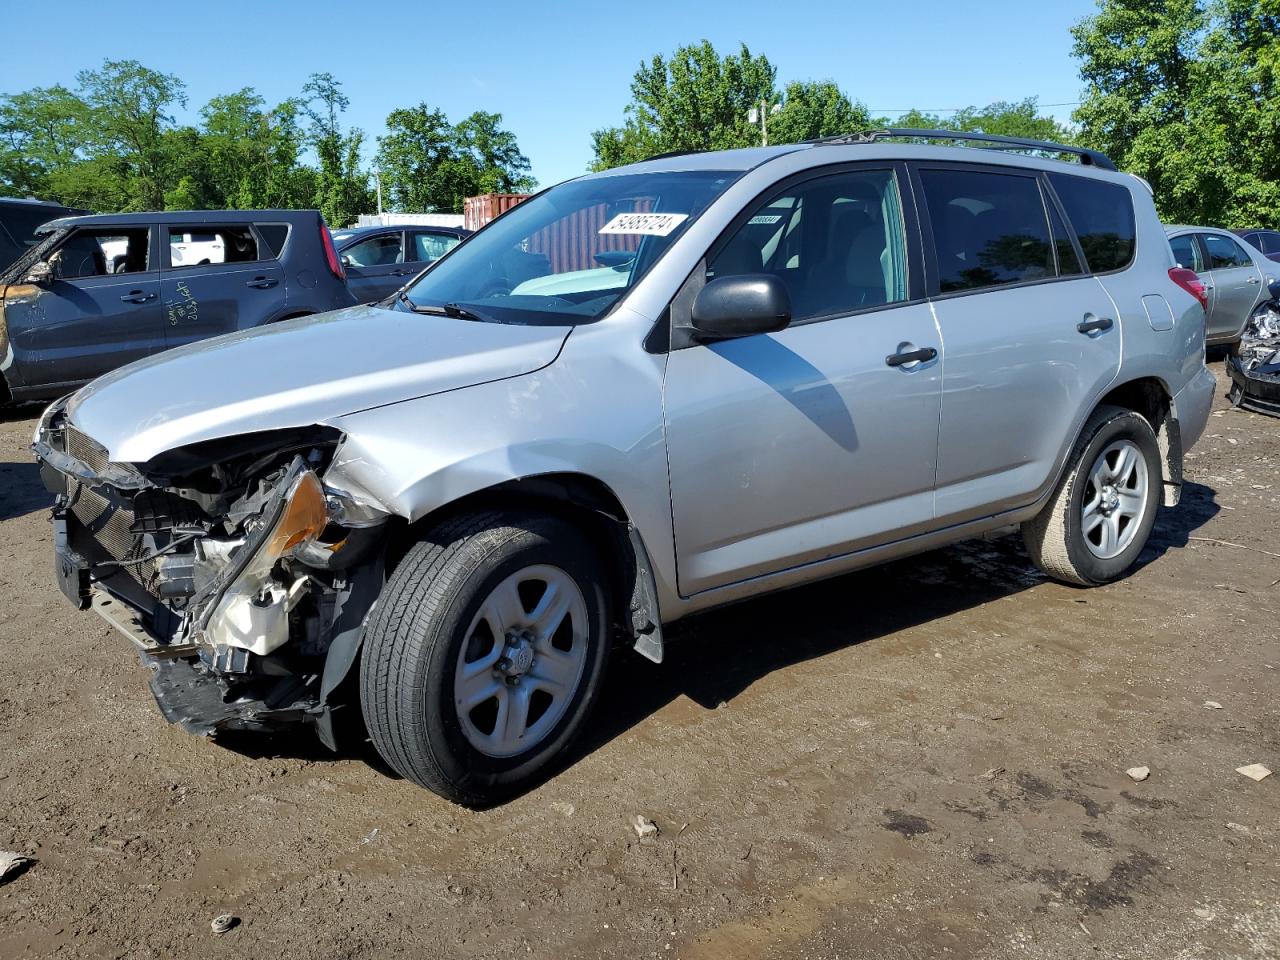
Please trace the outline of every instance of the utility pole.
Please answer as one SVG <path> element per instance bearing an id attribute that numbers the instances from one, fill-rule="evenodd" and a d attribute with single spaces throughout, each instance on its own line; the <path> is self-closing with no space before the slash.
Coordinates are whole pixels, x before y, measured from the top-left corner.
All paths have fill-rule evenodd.
<path id="1" fill-rule="evenodd" d="M 767 117 L 772 114 L 777 114 L 782 108 L 782 102 L 769 105 L 767 97 L 762 97 L 758 105 L 752 107 L 748 114 L 748 121 L 753 124 L 759 121 L 761 132 L 761 146 L 768 146 Z"/>
<path id="2" fill-rule="evenodd" d="M 375 177 L 377 200 L 377 213 L 380 218 L 383 213 L 382 186 L 380 170 L 375 169 L 374 173 Z"/>

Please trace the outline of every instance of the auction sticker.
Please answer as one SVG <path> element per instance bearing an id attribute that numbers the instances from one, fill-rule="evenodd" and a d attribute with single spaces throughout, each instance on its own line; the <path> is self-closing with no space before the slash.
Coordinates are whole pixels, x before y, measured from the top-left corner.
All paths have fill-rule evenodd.
<path id="1" fill-rule="evenodd" d="M 599 234 L 618 234 L 667 236 L 688 218 L 688 214 L 678 213 L 625 213 L 617 215 L 599 230 Z"/>

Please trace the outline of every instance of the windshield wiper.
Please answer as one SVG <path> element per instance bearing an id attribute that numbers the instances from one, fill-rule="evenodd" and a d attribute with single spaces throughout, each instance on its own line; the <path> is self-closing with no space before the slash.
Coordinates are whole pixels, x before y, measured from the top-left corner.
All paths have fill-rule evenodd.
<path id="1" fill-rule="evenodd" d="M 498 322 L 491 317 L 486 316 L 463 306 L 455 302 L 444 303 L 442 308 L 446 315 L 452 317 L 471 321 L 484 322 Z"/>
<path id="2" fill-rule="evenodd" d="M 498 323 L 496 319 L 479 313 L 454 302 L 450 302 L 439 306 L 435 305 L 417 303 L 410 298 L 404 289 L 397 292 L 397 298 L 415 313 L 443 316 L 477 322 Z"/>
<path id="3" fill-rule="evenodd" d="M 418 304 L 409 297 L 405 289 L 401 289 L 396 293 L 396 297 L 407 307 L 412 311 L 416 313 L 438 315 L 448 315 L 444 309 L 427 305 Z"/>

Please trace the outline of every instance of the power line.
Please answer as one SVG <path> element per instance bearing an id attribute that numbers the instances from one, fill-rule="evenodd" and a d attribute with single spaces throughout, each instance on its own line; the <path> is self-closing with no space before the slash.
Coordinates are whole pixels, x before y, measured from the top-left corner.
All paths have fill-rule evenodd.
<path id="1" fill-rule="evenodd" d="M 931 108 L 915 107 L 903 109 L 899 108 L 867 108 L 871 113 L 901 114 L 916 111 L 923 113 L 951 113 L 974 108 L 973 104 L 962 107 L 950 108 Z M 1082 101 L 1071 101 L 1056 103 L 1036 103 L 1037 109 L 1080 105 Z"/>

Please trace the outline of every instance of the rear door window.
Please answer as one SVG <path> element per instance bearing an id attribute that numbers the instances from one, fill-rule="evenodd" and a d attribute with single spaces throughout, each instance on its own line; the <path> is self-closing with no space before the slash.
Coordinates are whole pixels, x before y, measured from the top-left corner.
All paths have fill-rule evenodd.
<path id="1" fill-rule="evenodd" d="M 433 261 L 442 257 L 461 242 L 460 238 L 450 234 L 431 232 L 412 232 L 410 236 L 411 253 L 409 259 L 415 262 L 422 262 Z"/>
<path id="2" fill-rule="evenodd" d="M 1057 271 L 1043 196 L 1036 176 L 976 170 L 925 168 L 919 171 L 932 228 L 940 293 L 946 293 L 1040 280 L 1057 276 Z"/>
<path id="3" fill-rule="evenodd" d="M 257 238 L 248 225 L 172 226 L 167 228 L 169 256 L 169 264 L 174 267 L 243 262 L 253 262 L 264 258 L 260 254 Z"/>
<path id="4" fill-rule="evenodd" d="M 1089 270 L 1094 273 L 1106 273 L 1123 269 L 1131 263 L 1134 255 L 1136 230 L 1132 197 L 1128 189 L 1122 185 L 1070 174 L 1050 173 L 1049 179 L 1079 240 Z"/>
<path id="5" fill-rule="evenodd" d="M 1198 273 L 1206 270 L 1200 251 L 1199 245 L 1190 233 L 1170 238 L 1170 245 L 1179 266 L 1192 270 Z"/>
<path id="6" fill-rule="evenodd" d="M 1252 266 L 1252 260 L 1240 244 L 1233 239 L 1220 234 L 1206 234 L 1200 235 L 1209 257 L 1209 269 L 1213 270 Z"/>

